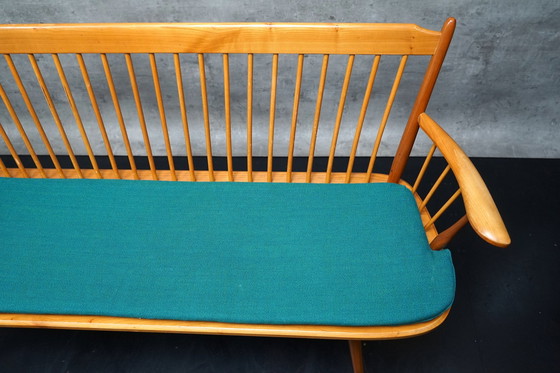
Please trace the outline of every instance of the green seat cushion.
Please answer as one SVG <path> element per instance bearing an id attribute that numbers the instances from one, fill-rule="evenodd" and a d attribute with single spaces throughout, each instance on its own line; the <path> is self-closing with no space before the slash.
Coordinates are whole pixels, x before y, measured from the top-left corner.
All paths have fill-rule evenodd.
<path id="1" fill-rule="evenodd" d="M 372 325 L 406 324 L 430 320 L 445 312 L 453 302 L 455 286 L 454 271 L 449 251 L 430 251 L 413 195 L 404 186 L 393 184 L 357 184 L 205 183 L 149 181 L 15 179 L 0 178 L 0 313 L 70 314 L 267 324 Z"/>

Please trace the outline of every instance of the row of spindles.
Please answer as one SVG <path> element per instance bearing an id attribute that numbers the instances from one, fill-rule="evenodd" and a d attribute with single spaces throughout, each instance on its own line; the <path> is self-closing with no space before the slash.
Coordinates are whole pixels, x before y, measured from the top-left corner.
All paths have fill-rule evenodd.
<path id="1" fill-rule="evenodd" d="M 52 59 L 96 178 L 103 178 L 106 173 L 101 172 L 79 111 L 70 83 L 58 55 L 52 53 Z M 44 77 L 34 55 L 29 53 L 28 59 L 44 97 L 73 168 L 78 177 L 85 177 L 80 166 Z M 78 65 L 113 173 L 112 177 L 121 178 L 120 172 L 84 58 L 81 54 L 74 54 Z M 124 54 L 124 58 L 150 171 L 150 178 L 159 179 L 156 167 L 133 60 L 130 54 Z M 137 168 L 115 83 L 107 55 L 99 54 L 101 62 L 132 175 L 136 179 L 142 178 Z M 11 56 L 6 54 L 4 58 L 57 173 L 56 177 L 66 177 L 54 150 Z M 346 67 L 332 132 L 327 166 L 323 182 L 330 182 L 343 115 L 355 58 L 354 54 L 348 55 Z M 177 179 L 162 89 L 155 54 L 151 53 L 149 59 L 155 95 L 171 179 Z M 381 56 L 374 56 L 353 138 L 346 174 L 344 181 L 349 183 L 354 175 L 353 167 Z M 173 59 L 177 91 L 190 180 L 196 180 L 196 175 L 187 113 L 180 55 L 175 52 Z M 198 54 L 201 105 L 206 147 L 207 169 L 210 181 L 215 180 L 214 171 L 205 58 L 205 54 Z M 322 59 L 310 140 L 308 162 L 305 181 L 312 182 L 313 165 L 325 88 L 330 55 L 325 54 Z M 286 182 L 292 182 L 293 164 L 299 105 L 306 57 L 300 53 L 297 62 L 287 159 Z M 232 142 L 232 133 L 229 54 L 222 54 L 223 72 L 224 108 L 227 167 L 227 180 L 234 181 Z M 272 54 L 266 181 L 272 181 L 273 169 L 276 102 L 278 86 L 279 54 Z M 408 58 L 405 54 L 401 58 L 376 136 L 367 171 L 363 178 L 364 183 L 370 180 L 381 141 Z M 254 54 L 247 54 L 247 180 L 253 181 L 253 120 Z M 41 177 L 47 176 L 32 144 L 4 88 L 0 84 L 0 95 L 19 134 Z M 8 149 L 24 176 L 28 175 L 6 132 L 2 129 L 0 133 Z"/>
<path id="2" fill-rule="evenodd" d="M 56 177 L 66 177 L 11 55 L 5 54 L 4 58 L 56 172 Z M 45 79 L 34 55 L 29 53 L 28 59 L 77 177 L 85 177 L 79 164 Z M 52 59 L 93 170 L 95 177 L 100 178 L 107 174 L 101 172 L 90 142 L 67 76 L 58 55 L 53 53 Z M 99 56 L 126 151 L 132 178 L 137 179 L 143 178 L 138 171 L 111 68 L 106 53 Z M 118 166 L 84 58 L 81 54 L 75 54 L 76 59 L 99 129 L 114 177 L 121 178 L 121 170 Z M 352 142 L 344 183 L 355 181 L 353 169 L 358 147 L 381 58 L 378 54 L 373 58 Z M 149 166 L 150 177 L 155 180 L 158 176 L 133 61 L 130 54 L 123 54 Z M 331 183 L 335 154 L 355 59 L 355 55 L 348 55 L 333 128 L 326 171 L 322 182 Z M 165 147 L 171 180 L 178 180 L 160 80 L 155 54 L 150 53 L 149 60 L 154 90 Z M 174 53 L 173 62 L 188 168 L 189 180 L 197 180 L 187 112 L 180 54 Z M 366 171 L 360 181 L 369 183 L 382 139 L 397 92 L 404 73 L 408 56 L 401 57 L 377 132 Z M 295 143 L 305 60 L 305 55 L 299 54 L 297 61 L 285 178 L 285 182 L 292 182 Z M 205 58 L 205 54 L 197 54 L 201 103 L 206 149 L 208 180 L 215 181 L 214 171 Z M 312 126 L 305 182 L 312 182 L 314 158 L 330 56 L 326 53 L 322 58 Z M 234 181 L 234 169 L 233 164 L 230 71 L 229 54 L 222 54 L 225 133 L 227 165 L 227 181 Z M 279 54 L 272 54 L 266 175 L 266 181 L 273 181 L 274 140 L 276 103 L 278 85 Z M 253 181 L 253 148 L 254 54 L 247 54 L 247 142 L 246 173 L 248 181 Z M 0 96 L 41 178 L 48 177 L 28 135 L 7 93 L 0 83 Z M 30 177 L 4 127 L 0 123 L 0 135 L 23 177 Z M 419 207 L 424 209 L 450 170 L 447 166 L 430 189 Z M 459 188 L 425 225 L 426 230 L 439 218 L 460 195 Z M 429 151 L 412 189 L 415 193 L 436 150 L 435 144 Z M 0 158 L 0 170 L 5 175 L 11 174 Z"/>

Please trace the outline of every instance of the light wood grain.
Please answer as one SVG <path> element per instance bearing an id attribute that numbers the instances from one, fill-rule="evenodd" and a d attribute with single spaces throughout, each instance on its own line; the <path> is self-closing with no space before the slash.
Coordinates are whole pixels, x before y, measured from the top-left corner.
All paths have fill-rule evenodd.
<path id="1" fill-rule="evenodd" d="M 252 53 L 249 53 L 247 57 L 247 123 L 247 163 L 248 181 L 252 183 L 253 157 L 253 91 L 253 67 L 254 57 Z"/>
<path id="2" fill-rule="evenodd" d="M 230 93 L 230 85 L 229 62 L 229 55 L 224 52 L 223 56 L 223 68 L 224 90 L 224 106 L 225 126 L 226 148 L 226 153 L 228 172 L 228 181 L 234 181 L 233 176 L 232 140 L 231 127 L 231 110 L 230 106 L 231 102 Z"/>
<path id="3" fill-rule="evenodd" d="M 138 176 L 136 172 L 136 166 L 126 127 L 123 116 L 115 86 L 110 67 L 106 54 L 101 53 L 100 56 L 108 86 L 110 92 L 118 122 L 122 137 L 127 153 L 128 160 L 132 171 L 133 171 L 136 179 L 138 179 Z"/>
<path id="4" fill-rule="evenodd" d="M 420 335 L 430 332 L 444 321 L 449 313 L 449 308 L 441 315 L 429 321 L 415 324 L 395 326 L 340 326 L 318 325 L 270 325 L 248 324 L 231 324 L 227 323 L 159 320 L 93 316 L 53 315 L 13 314 L 0 314 L 0 326 L 24 328 L 47 328 L 91 330 L 178 333 L 224 335 L 234 335 L 272 337 L 331 339 L 364 340 L 397 339 Z"/>
<path id="5" fill-rule="evenodd" d="M 436 220 L 446 211 L 460 195 L 462 190 L 458 189 L 444 204 L 433 216 L 425 225 L 425 229 L 426 228 L 435 223 Z"/>
<path id="6" fill-rule="evenodd" d="M 415 193 L 422 180 L 434 154 L 437 148 L 435 144 L 432 144 L 432 145 L 426 157 L 420 170 L 419 171 L 413 186 L 411 190 Z"/>
<path id="7" fill-rule="evenodd" d="M 441 32 L 427 30 L 413 24 L 343 24 L 261 23 L 194 23 L 188 24 L 142 23 L 116 24 L 50 24 L 0 25 L 0 53 L 276 53 L 361 54 L 434 54 Z"/>
<path id="8" fill-rule="evenodd" d="M 484 182 L 476 169 L 468 157 L 449 135 L 431 118 L 424 113 L 419 116 L 419 122 L 420 126 L 438 147 L 441 152 L 447 161 L 453 172 L 461 189 L 466 211 L 469 222 L 477 234 L 486 241 L 496 246 L 505 247 L 509 245 L 511 241 L 509 235 L 496 206 Z"/>
<path id="9" fill-rule="evenodd" d="M 175 172 L 175 168 L 169 133 L 165 111 L 161 88 L 155 55 L 150 52 L 149 57 L 154 87 L 160 120 L 167 156 L 168 163 L 170 171 L 172 176 L 172 180 L 176 180 Z"/>
<path id="10" fill-rule="evenodd" d="M 29 96 L 18 71 L 10 55 L 5 55 L 5 59 L 22 97 L 29 112 L 38 131 L 42 141 L 46 148 L 52 162 L 57 170 L 59 170 L 59 174 L 62 175 L 61 167 L 45 131 L 37 114 L 33 104 Z"/>
<path id="11" fill-rule="evenodd" d="M 228 171 L 222 171 L 194 170 L 196 181 L 228 181 Z M 324 183 L 325 176 L 325 172 L 313 172 L 308 182 L 306 172 L 292 172 L 292 182 L 299 183 L 311 182 L 312 183 Z M 153 180 L 151 170 L 140 170 L 120 169 L 121 178 L 127 180 L 134 180 L 137 172 L 139 180 Z M 256 182 L 267 182 L 268 176 L 268 171 L 252 171 L 252 180 Z M 345 183 L 346 177 L 346 172 L 332 172 L 331 177 L 331 183 Z M 285 182 L 287 173 L 284 171 L 272 171 L 272 182 Z M 177 181 L 192 181 L 190 177 L 190 171 L 186 170 L 176 170 Z M 156 170 L 158 180 L 165 181 L 171 181 L 172 177 L 169 170 Z M 247 171 L 234 171 L 233 174 L 235 181 L 244 182 L 249 180 Z M 373 173 L 368 182 L 387 182 L 387 175 L 377 173 Z M 364 173 L 354 172 L 349 183 L 364 183 Z M 79 178 L 77 171 L 73 169 L 63 169 L 64 177 L 72 179 Z M 106 169 L 99 169 L 104 179 L 110 179 L 115 178 L 112 170 Z M 84 178 L 95 178 L 94 170 L 89 169 L 81 169 Z M 34 168 L 27 168 L 26 170 L 31 178 L 41 177 L 39 171 Z M 44 169 L 47 178 L 59 178 L 55 169 Z M 7 168 L 14 177 L 23 177 L 21 170 L 14 168 Z M 410 186 L 403 181 L 401 183 L 410 189 Z"/>
<path id="12" fill-rule="evenodd" d="M 84 60 L 82 54 L 77 54 L 76 57 L 88 94 L 92 108 L 94 112 L 98 125 L 112 169 L 115 174 L 118 179 L 119 177 L 118 169 L 111 145 L 101 113 L 99 107 L 91 82 L 87 68 Z"/>
<path id="13" fill-rule="evenodd" d="M 270 92 L 269 117 L 269 123 L 267 161 L 267 181 L 270 182 L 272 181 L 273 164 L 274 150 L 274 136 L 275 126 L 276 104 L 278 73 L 279 56 L 276 52 L 272 57 L 271 85 Z"/>
<path id="14" fill-rule="evenodd" d="M 21 177 L 27 178 L 28 176 L 27 171 L 23 165 L 23 163 L 21 160 L 8 135 L 4 130 L 4 126 L 0 122 L 0 136 L 6 145 L 7 148 L 16 163 L 16 165 L 21 173 Z M 5 177 L 11 177 L 12 175 L 8 170 L 2 161 L 2 170 Z M 44 172 L 41 168 L 40 172 L 44 175 Z"/>
<path id="15" fill-rule="evenodd" d="M 204 125 L 206 145 L 206 149 L 207 165 L 210 177 L 210 181 L 214 181 L 213 166 L 213 160 L 212 143 L 210 122 L 209 111 L 209 105 L 207 92 L 206 75 L 205 61 L 204 54 L 200 53 L 199 52 L 198 57 L 199 74 L 201 94 L 202 106 Z"/>
<path id="16" fill-rule="evenodd" d="M 332 171 L 339 133 L 345 106 L 348 89 L 350 82 L 355 57 L 352 53 L 348 58 L 344 80 L 342 85 L 334 127 L 332 135 L 331 144 L 328 159 L 326 175 L 325 179 L 325 183 L 330 183 L 330 175 Z"/>
<path id="17" fill-rule="evenodd" d="M 2 172 L 2 176 L 5 177 L 11 177 L 10 173 L 9 172 L 1 158 L 0 159 L 0 171 Z"/>
<path id="18" fill-rule="evenodd" d="M 86 131 L 78 109 L 77 105 L 73 96 L 71 88 L 65 74 L 64 69 L 57 54 L 53 54 L 52 58 L 57 71 L 64 90 L 73 115 L 74 117 L 85 148 L 88 155 L 89 160 L 91 163 L 97 177 L 101 178 L 98 165 L 96 160 Z"/>
<path id="19" fill-rule="evenodd" d="M 194 163 L 191 143 L 189 126 L 185 101 L 184 89 L 182 75 L 181 67 L 180 58 L 179 54 L 173 54 L 177 87 L 179 103 L 183 128 L 187 158 L 190 176 L 191 176 L 191 181 L 195 181 L 194 170 Z"/>
<path id="20" fill-rule="evenodd" d="M 155 180 L 157 180 L 157 174 L 150 141 L 150 137 L 148 131 L 144 114 L 144 111 L 138 86 L 135 72 L 132 58 L 130 54 L 126 54 L 125 59 L 135 103 L 137 111 L 138 118 L 146 151 L 146 155 L 148 159 L 152 177 Z"/>
<path id="21" fill-rule="evenodd" d="M 297 66 L 295 86 L 294 91 L 294 97 L 293 101 L 290 134 L 288 152 L 287 175 L 286 183 L 291 181 L 291 175 L 293 167 L 293 160 L 298 116 L 300 96 L 302 80 L 304 59 L 304 55 L 300 54 L 298 57 L 298 62 Z"/>
<path id="22" fill-rule="evenodd" d="M 393 106 L 394 102 L 404 71 L 408 58 L 405 54 L 401 59 L 393 84 L 390 94 L 388 98 L 382 119 L 375 140 L 373 149 L 371 154 L 367 172 L 369 174 L 372 172 L 381 142 L 391 110 Z"/>
<path id="23" fill-rule="evenodd" d="M 421 206 L 420 204 L 420 209 L 426 206 L 433 196 L 436 193 L 443 181 L 449 173 L 451 169 L 451 165 L 447 165 L 433 184 L 431 188 L 427 194 L 423 199 Z"/>
<path id="24" fill-rule="evenodd" d="M 370 71 L 370 73 L 366 87 L 366 90 L 362 101 L 362 105 L 356 128 L 349 160 L 347 170 L 347 182 L 350 179 L 353 169 L 356 154 L 358 147 L 359 141 L 361 134 L 371 95 L 380 60 L 380 56 L 378 55 L 374 57 Z"/>
<path id="25" fill-rule="evenodd" d="M 321 114 L 322 105 L 328 66 L 329 59 L 329 55 L 325 54 L 323 57 L 320 78 L 318 88 L 312 131 L 309 150 L 308 154 L 307 177 L 307 181 L 310 182 L 313 171 L 313 162 L 315 151 L 317 137 Z"/>
<path id="26" fill-rule="evenodd" d="M 29 60 L 38 82 L 53 118 L 57 128 L 65 146 L 67 153 L 71 160 L 73 166 L 76 171 L 81 175 L 80 167 L 74 154 L 72 147 L 65 130 L 57 110 L 54 104 L 54 102 L 48 89 L 44 78 L 33 54 L 29 54 L 28 57 Z"/>
<path id="27" fill-rule="evenodd" d="M 0 83 L 0 96 L 6 107 L 9 113 L 11 118 L 14 123 L 29 154 L 33 160 L 35 165 L 40 172 L 43 178 L 44 174 L 43 168 L 39 160 L 32 144 L 13 106 L 12 105 L 10 100 L 2 85 Z M 15 153 L 15 149 L 11 147 L 10 152 L 12 155 Z M 18 165 L 20 168 L 24 166 L 19 161 Z M 5 137 L 7 140 L 7 133 Z"/>
<path id="28" fill-rule="evenodd" d="M 418 117 L 421 113 L 425 112 L 441 68 L 446 55 L 455 30 L 456 22 L 455 18 L 448 18 L 441 29 L 441 36 L 436 49 L 429 63 L 422 83 L 415 101 L 395 155 L 390 171 L 389 182 L 398 182 L 402 176 L 419 129 Z"/>

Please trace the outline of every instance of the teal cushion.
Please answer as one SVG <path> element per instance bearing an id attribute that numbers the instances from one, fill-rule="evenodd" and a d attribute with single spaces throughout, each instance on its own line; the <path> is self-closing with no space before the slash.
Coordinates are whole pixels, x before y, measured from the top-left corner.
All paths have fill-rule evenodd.
<path id="1" fill-rule="evenodd" d="M 259 183 L 204 183 L 148 181 L 14 179 L 1 178 L 0 183 L 0 313 L 71 314 L 268 324 L 379 325 L 408 324 L 432 319 L 447 310 L 453 301 L 455 286 L 454 272 L 449 251 L 430 251 L 412 193 L 403 186 L 392 184 L 364 184 L 342 185 Z"/>

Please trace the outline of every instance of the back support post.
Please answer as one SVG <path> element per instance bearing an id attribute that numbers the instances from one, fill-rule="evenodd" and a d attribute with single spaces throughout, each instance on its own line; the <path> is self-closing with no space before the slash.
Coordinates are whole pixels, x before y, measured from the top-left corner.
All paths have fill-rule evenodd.
<path id="1" fill-rule="evenodd" d="M 441 31 L 441 36 L 435 52 L 430 61 L 421 86 L 410 115 L 398 148 L 394 158 L 388 178 L 388 182 L 397 183 L 401 177 L 407 162 L 419 129 L 418 116 L 426 110 L 430 98 L 454 32 L 457 21 L 453 18 L 448 18 L 444 24 Z"/>

